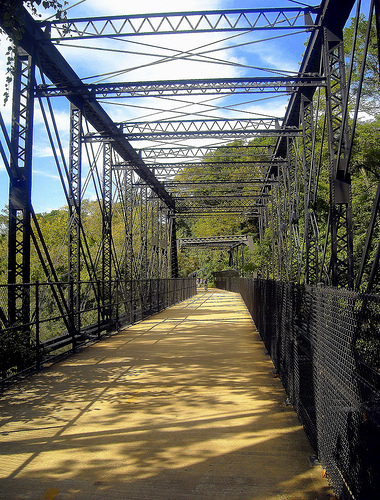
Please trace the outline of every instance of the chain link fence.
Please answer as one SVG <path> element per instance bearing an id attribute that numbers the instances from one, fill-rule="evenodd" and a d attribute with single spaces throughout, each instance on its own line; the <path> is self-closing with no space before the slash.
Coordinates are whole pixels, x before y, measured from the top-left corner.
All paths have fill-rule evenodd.
<path id="1" fill-rule="evenodd" d="M 217 287 L 240 293 L 243 298 L 279 374 L 288 396 L 324 469 L 337 497 L 341 499 L 374 499 L 379 497 L 380 487 L 380 348 L 380 297 L 361 294 L 350 291 L 320 286 L 313 286 L 246 278 L 223 277 L 216 282 Z"/>

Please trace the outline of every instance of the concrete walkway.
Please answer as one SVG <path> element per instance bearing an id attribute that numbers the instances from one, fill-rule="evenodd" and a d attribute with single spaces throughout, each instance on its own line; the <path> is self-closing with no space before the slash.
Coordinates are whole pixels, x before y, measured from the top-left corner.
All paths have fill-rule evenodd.
<path id="1" fill-rule="evenodd" d="M 90 347 L 62 362 L 52 366 L 8 390 L 1 399 L 0 458 L 0 499 L 140 499 L 209 499 L 312 500 L 333 498 L 319 467 L 311 467 L 308 458 L 313 452 L 292 409 L 284 404 L 286 396 L 279 379 L 273 377 L 273 366 L 239 295 L 218 290 L 210 290 L 152 317 Z"/>

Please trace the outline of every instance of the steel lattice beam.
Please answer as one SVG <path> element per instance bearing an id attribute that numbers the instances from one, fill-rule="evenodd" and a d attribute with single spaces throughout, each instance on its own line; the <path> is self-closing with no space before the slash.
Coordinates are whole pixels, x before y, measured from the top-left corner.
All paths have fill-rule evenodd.
<path id="1" fill-rule="evenodd" d="M 233 179 L 235 175 L 238 179 L 244 176 L 244 180 L 255 179 L 249 175 L 257 175 L 258 168 L 264 172 L 273 162 L 269 160 L 254 160 L 246 162 L 237 161 L 235 162 L 228 161 L 224 162 L 209 162 L 187 163 L 171 163 L 155 164 L 149 165 L 152 169 L 157 178 L 161 179 L 164 186 L 168 188 L 167 182 L 173 182 L 172 177 L 182 173 L 191 172 L 197 175 L 197 179 L 201 179 L 203 173 L 207 182 L 210 174 L 214 170 L 220 180 L 222 178 Z M 283 160 L 275 160 L 278 166 L 285 164 Z M 247 173 L 249 169 L 254 169 L 255 174 Z M 245 167 L 244 173 L 241 173 L 241 167 Z M 175 181 L 181 182 L 179 179 Z M 265 181 L 270 183 L 271 181 Z"/>
<path id="2" fill-rule="evenodd" d="M 105 143 L 103 153 L 103 166 L 102 189 L 102 288 L 103 310 L 103 316 L 108 319 L 112 317 L 112 231 L 112 148 L 109 143 Z"/>
<path id="3" fill-rule="evenodd" d="M 129 162 L 134 170 L 138 173 L 166 204 L 170 208 L 174 208 L 174 202 L 172 198 L 165 190 L 161 184 L 147 167 L 142 159 L 135 150 L 123 136 L 117 126 L 97 101 L 78 93 L 72 96 L 68 96 L 69 101 L 81 110 L 85 115 L 87 120 L 97 132 L 113 139 L 113 148 L 124 160 Z M 53 84 L 69 85 L 79 89 L 83 87 L 82 81 L 48 38 L 46 33 L 41 28 L 38 22 L 34 21 L 25 9 L 23 16 L 23 28 L 22 37 L 17 43 L 27 52 L 33 48 L 41 70 Z M 4 26 L 5 31 L 10 31 L 9 27 Z"/>
<path id="4" fill-rule="evenodd" d="M 30 299 L 26 289 L 22 284 L 30 282 L 31 215 L 32 149 L 34 107 L 32 94 L 34 82 L 35 64 L 33 58 L 21 50 L 17 51 L 15 63 L 11 136 L 11 146 L 9 205 L 8 271 L 8 283 L 14 285 L 10 289 L 8 300 L 8 308 L 9 320 L 11 324 L 28 324 L 30 312 Z"/>
<path id="5" fill-rule="evenodd" d="M 179 249 L 194 247 L 201 248 L 228 249 L 230 249 L 239 245 L 251 246 L 253 244 L 251 236 L 245 235 L 238 235 L 234 236 L 221 236 L 194 238 L 182 238 L 178 239 L 178 245 Z"/>
<path id="6" fill-rule="evenodd" d="M 69 196 L 69 223 L 68 246 L 68 280 L 70 284 L 69 297 L 69 304 L 70 314 L 72 321 L 72 335 L 74 336 L 76 332 L 80 330 L 80 291 L 81 261 L 80 257 L 81 249 L 81 240 L 80 236 L 81 226 L 81 188 L 82 166 L 81 141 L 82 133 L 82 115 L 78 107 L 70 106 L 70 132 L 69 155 L 69 181 L 70 185 Z"/>
<path id="7" fill-rule="evenodd" d="M 227 178 L 224 180 L 215 180 L 215 181 L 206 179 L 201 181 L 163 181 L 164 186 L 168 189 L 187 188 L 191 189 L 193 186 L 202 187 L 202 186 L 209 187 L 222 188 L 225 186 L 230 186 L 234 187 L 239 186 L 255 186 L 270 185 L 275 184 L 278 180 L 267 181 L 263 179 L 255 178 L 250 178 L 241 174 L 245 177 L 238 180 L 231 180 Z"/>
<path id="8" fill-rule="evenodd" d="M 313 88 L 325 86 L 325 78 L 318 76 L 306 76 L 300 77 L 257 77 L 253 78 L 188 80 L 148 82 L 134 82 L 91 84 L 85 84 L 81 89 L 68 85 L 39 85 L 34 93 L 38 97 L 45 97 L 66 96 L 78 94 L 99 98 L 132 97 L 155 97 L 207 95 L 220 95 L 266 93 L 290 93 L 300 88 Z"/>
<path id="9" fill-rule="evenodd" d="M 261 206 L 251 206 L 249 205 L 245 206 L 241 205 L 239 206 L 223 206 L 209 207 L 199 206 L 201 207 L 194 206 L 190 207 L 186 206 L 180 206 L 176 208 L 176 215 L 179 216 L 183 215 L 187 217 L 201 217 L 216 216 L 221 214 L 226 215 L 239 215 L 243 214 L 247 216 L 255 216 L 260 215 L 261 211 L 260 212 Z"/>
<path id="10" fill-rule="evenodd" d="M 336 33 L 342 33 L 344 27 L 351 12 L 356 0 L 341 0 L 337 1 L 329 0 L 325 0 L 321 5 L 315 24 L 318 27 L 325 27 Z M 320 65 L 323 43 L 323 30 L 317 28 L 311 35 L 308 44 L 298 75 L 300 77 L 307 75 L 319 75 L 321 70 Z M 284 126 L 298 126 L 300 113 L 301 100 L 303 93 L 303 89 L 298 89 L 291 97 L 287 107 L 284 122 Z M 286 157 L 287 138 L 279 138 L 276 147 L 276 156 L 281 157 Z M 307 96 L 311 99 L 314 93 L 311 88 L 311 93 Z"/>
<path id="11" fill-rule="evenodd" d="M 159 34 L 217 32 L 235 31 L 284 30 L 295 29 L 300 30 L 311 29 L 314 25 L 311 14 L 317 11 L 317 7 L 290 7 L 284 8 L 250 9 L 188 12 L 118 16 L 68 19 L 43 22 L 39 24 L 50 34 L 52 40 L 98 38 Z"/>
<path id="12" fill-rule="evenodd" d="M 167 159 L 172 158 L 206 158 L 213 155 L 217 158 L 219 153 L 223 154 L 223 158 L 241 158 L 241 154 L 246 158 L 252 157 L 257 159 L 261 156 L 264 160 L 271 156 L 272 148 L 269 146 L 260 145 L 240 146 L 226 146 L 212 146 L 194 147 L 188 146 L 178 147 L 146 148 L 139 150 L 140 154 L 143 159 L 152 161 L 158 159 L 163 158 Z"/>
<path id="13" fill-rule="evenodd" d="M 347 104 L 343 40 L 334 33 L 325 28 L 324 33 L 324 61 L 328 84 L 326 89 L 327 95 L 327 102 L 326 111 L 329 142 L 330 209 L 331 253 L 330 267 L 332 284 L 336 286 L 340 285 L 353 288 L 354 282 L 352 227 L 351 190 L 351 179 L 347 167 L 348 125 L 344 120 L 344 108 Z"/>
<path id="14" fill-rule="evenodd" d="M 120 124 L 124 135 L 129 140 L 162 139 L 201 137 L 229 137 L 234 139 L 249 135 L 258 135 L 262 134 L 269 135 L 297 135 L 300 131 L 295 128 L 285 129 L 279 125 L 279 119 L 268 118 L 236 119 L 229 119 L 168 121 L 150 122 L 132 122 Z M 86 138 L 96 140 L 98 136 L 89 134 Z"/>

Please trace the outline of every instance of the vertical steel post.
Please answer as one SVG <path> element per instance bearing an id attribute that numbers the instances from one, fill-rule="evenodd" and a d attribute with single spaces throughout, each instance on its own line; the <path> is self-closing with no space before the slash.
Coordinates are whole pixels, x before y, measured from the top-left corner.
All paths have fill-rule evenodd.
<path id="1" fill-rule="evenodd" d="M 137 273 L 138 279 L 146 279 L 147 277 L 148 262 L 147 257 L 147 237 L 148 225 L 147 208 L 148 187 L 145 182 L 141 181 L 140 192 L 139 209 L 140 221 L 139 219 L 140 229 L 140 246 L 138 260 L 138 266 Z"/>
<path id="2" fill-rule="evenodd" d="M 289 246 L 289 258 L 290 270 L 288 274 L 289 278 L 300 283 L 301 275 L 302 261 L 300 240 L 299 231 L 299 220 L 300 216 L 299 201 L 299 194 L 300 190 L 299 181 L 299 164 L 298 145 L 295 138 L 289 138 L 287 141 L 287 168 L 289 176 L 289 211 L 289 237 L 290 241 Z"/>
<path id="3" fill-rule="evenodd" d="M 169 220 L 170 224 L 170 258 L 171 278 L 179 278 L 178 265 L 177 241 L 176 228 L 176 222 L 175 215 L 171 213 L 171 216 Z"/>
<path id="4" fill-rule="evenodd" d="M 303 143 L 303 167 L 304 189 L 304 210 L 305 224 L 304 233 L 306 257 L 305 266 L 305 279 L 306 283 L 310 283 L 317 284 L 319 275 L 319 239 L 315 203 L 317 178 L 314 149 L 314 132 L 313 109 L 313 101 L 303 94 L 301 101 L 301 110 L 300 114 Z"/>
<path id="5" fill-rule="evenodd" d="M 69 152 L 69 198 L 68 202 L 69 214 L 68 247 L 68 270 L 69 292 L 69 307 L 73 337 L 80 329 L 80 295 L 81 263 L 80 254 L 81 250 L 80 235 L 81 230 L 80 226 L 81 222 L 81 191 L 82 157 L 81 147 L 82 133 L 82 112 L 76 107 L 71 104 L 70 113 L 70 129 Z"/>
<path id="6" fill-rule="evenodd" d="M 132 185 L 132 168 L 127 165 L 125 169 L 124 177 L 123 190 L 124 223 L 125 225 L 125 252 L 122 267 L 122 273 L 126 280 L 131 280 L 134 276 L 133 270 L 134 266 L 133 236 L 133 193 L 134 191 Z"/>
<path id="7" fill-rule="evenodd" d="M 159 246 L 160 248 L 159 232 L 158 199 L 159 198 L 153 197 L 149 204 L 150 208 L 149 212 L 150 220 L 150 239 L 151 243 L 150 248 L 150 256 L 148 266 L 148 277 L 150 280 L 158 277 L 159 262 L 158 264 L 159 256 Z"/>
<path id="8" fill-rule="evenodd" d="M 160 274 L 161 278 L 169 278 L 169 263 L 168 261 L 170 252 L 168 250 L 168 247 L 170 251 L 170 219 L 168 209 L 161 207 L 160 237 Z"/>
<path id="9" fill-rule="evenodd" d="M 164 266 L 166 261 L 165 255 L 167 242 L 163 237 L 166 233 L 163 225 L 164 215 L 161 203 L 160 201 L 158 209 L 158 236 L 159 241 L 158 256 L 158 278 L 166 277 L 166 274 L 164 270 Z"/>
<path id="10" fill-rule="evenodd" d="M 30 301 L 28 289 L 22 285 L 30 282 L 31 195 L 32 151 L 34 106 L 33 97 L 35 66 L 33 58 L 18 48 L 16 54 L 14 78 L 11 136 L 11 145 L 12 153 L 10 163 L 11 179 L 9 193 L 9 229 L 8 252 L 8 283 L 16 285 L 9 288 L 8 309 L 10 324 L 28 324 L 30 315 Z"/>
<path id="11" fill-rule="evenodd" d="M 351 179 L 347 164 L 348 127 L 347 121 L 343 121 L 344 109 L 347 104 L 344 53 L 342 38 L 342 33 L 335 34 L 324 27 L 324 48 L 323 52 L 324 60 L 324 70 L 326 78 L 326 109 L 328 136 L 329 154 L 330 202 L 331 259 L 330 264 L 331 281 L 333 286 L 339 286 L 353 288 L 353 252 L 352 229 L 351 186 Z"/>
<path id="12" fill-rule="evenodd" d="M 41 362 L 40 341 L 40 317 L 39 300 L 40 296 L 39 289 L 39 281 L 37 280 L 35 284 L 35 330 L 36 358 L 36 370 L 40 370 L 41 366 Z"/>
<path id="13" fill-rule="evenodd" d="M 103 156 L 102 198 L 102 289 L 103 311 L 104 319 L 110 319 L 112 316 L 112 147 L 109 142 L 104 143 Z"/>

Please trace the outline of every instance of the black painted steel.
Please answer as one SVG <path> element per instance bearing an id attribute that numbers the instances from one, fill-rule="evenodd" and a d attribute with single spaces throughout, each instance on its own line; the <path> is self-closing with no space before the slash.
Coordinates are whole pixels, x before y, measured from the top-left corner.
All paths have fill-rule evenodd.
<path id="1" fill-rule="evenodd" d="M 83 18 L 48 21 L 39 24 L 50 34 L 51 40 L 98 38 L 128 36 L 178 33 L 234 31 L 253 31 L 277 29 L 281 30 L 296 29 L 312 29 L 314 24 L 311 15 L 318 11 L 318 7 L 300 7 L 299 6 L 284 8 L 250 9 L 189 12 L 166 13 L 105 17 Z"/>
<path id="2" fill-rule="evenodd" d="M 294 407 L 318 456 L 337 497 L 342 500 L 377 498 L 380 487 L 380 457 L 378 450 L 380 443 L 380 385 L 379 362 L 363 349 L 363 341 L 367 341 L 367 346 L 379 341 L 380 311 L 380 297 L 373 295 L 360 294 L 350 291 L 318 286 L 298 285 L 291 283 L 228 277 L 224 276 L 218 279 L 216 286 L 240 293 L 243 298 L 285 388 L 290 402 Z"/>
<path id="3" fill-rule="evenodd" d="M 23 284 L 24 293 L 29 297 L 32 311 L 31 320 L 24 324 L 12 324 L 6 316 L 0 317 L 1 338 L 0 361 L 1 372 L 0 377 L 3 383 L 24 371 L 38 369 L 45 363 L 83 347 L 127 325 L 132 324 L 196 294 L 196 282 L 194 278 L 180 278 L 176 279 L 126 280 L 97 281 L 98 294 L 93 288 L 91 282 L 80 281 L 82 293 L 81 307 L 79 311 L 71 310 L 64 314 L 57 308 L 52 287 L 59 289 L 64 296 L 69 297 L 72 287 L 79 284 L 70 282 Z M 8 299 L 17 285 L 0 285 L 0 306 L 3 311 Z M 66 330 L 66 325 L 79 325 L 78 314 L 81 318 L 81 328 L 74 331 Z M 101 296 L 102 287 L 112 288 L 112 296 Z M 26 331 L 30 332 L 28 344 L 22 341 L 22 334 Z M 85 293 L 86 287 L 91 293 Z"/>
<path id="4" fill-rule="evenodd" d="M 74 95 L 78 93 L 99 98 L 112 97 L 149 97 L 202 95 L 220 95 L 264 93 L 283 92 L 289 94 L 301 87 L 324 87 L 326 82 L 324 76 L 312 76 L 294 77 L 262 77 L 195 80 L 181 80 L 149 82 L 134 82 L 91 84 L 85 84 L 80 88 L 67 86 L 39 84 L 34 92 L 37 97 L 50 97 Z"/>

